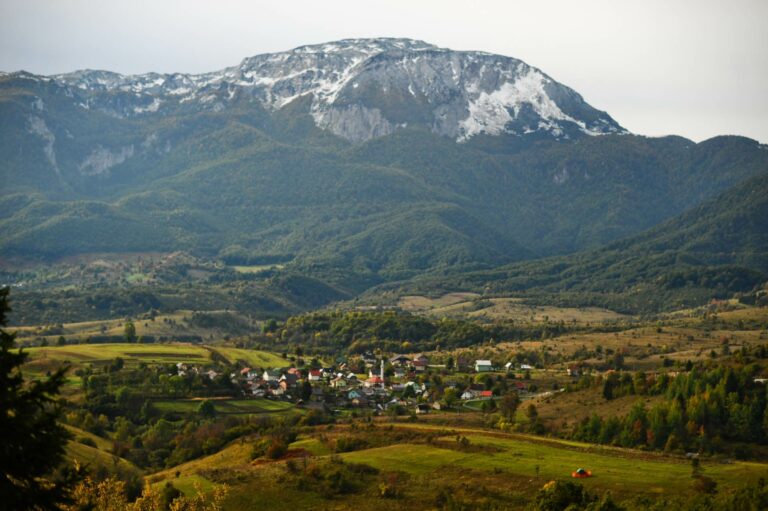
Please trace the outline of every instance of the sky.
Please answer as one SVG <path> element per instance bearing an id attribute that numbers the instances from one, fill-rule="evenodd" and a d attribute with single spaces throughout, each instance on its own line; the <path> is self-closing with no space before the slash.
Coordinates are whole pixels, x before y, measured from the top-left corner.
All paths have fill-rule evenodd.
<path id="1" fill-rule="evenodd" d="M 297 46 L 353 37 L 409 37 L 456 50 L 480 50 L 520 58 L 580 93 L 593 106 L 608 113 L 631 132 L 651 136 L 675 134 L 699 141 L 721 134 L 744 135 L 768 144 L 768 0 L 508 0 L 504 1 L 438 0 L 291 0 L 287 1 L 231 0 L 0 0 L 0 71 L 24 70 L 39 74 L 53 74 L 87 68 L 111 70 L 127 74 L 150 72 L 204 72 L 234 65 L 247 56 L 290 49 Z"/>

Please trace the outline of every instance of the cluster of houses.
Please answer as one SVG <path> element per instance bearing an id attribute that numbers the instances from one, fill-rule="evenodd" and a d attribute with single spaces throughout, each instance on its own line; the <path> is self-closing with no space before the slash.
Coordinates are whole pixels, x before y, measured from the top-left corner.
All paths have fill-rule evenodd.
<path id="1" fill-rule="evenodd" d="M 209 379 L 213 380 L 222 374 L 212 369 L 207 370 L 207 371 L 197 366 L 180 362 L 176 364 L 177 370 L 177 374 L 182 377 L 190 375 L 200 375 Z"/>
<path id="2" fill-rule="evenodd" d="M 440 409 L 443 405 L 438 397 L 439 393 L 429 381 L 417 382 L 419 375 L 425 373 L 429 366 L 429 357 L 420 353 L 415 355 L 396 355 L 387 359 L 378 359 L 371 354 L 365 354 L 362 359 L 368 369 L 367 377 L 351 371 L 345 362 L 339 362 L 336 366 L 312 369 L 301 369 L 295 368 L 258 370 L 246 367 L 230 375 L 233 381 L 240 385 L 247 395 L 293 401 L 304 407 L 328 410 L 344 408 L 360 408 L 384 411 L 394 406 L 414 409 L 415 413 L 426 413 L 432 409 Z M 492 392 L 479 383 L 462 386 L 452 381 L 446 381 L 442 390 L 453 388 L 457 396 L 464 400 L 492 399 Z M 483 372 L 487 361 L 478 360 L 475 365 L 477 372 Z M 523 392 L 527 390 L 525 383 L 516 381 L 517 390 Z M 385 363 L 391 364 L 391 369 L 385 378 Z"/>

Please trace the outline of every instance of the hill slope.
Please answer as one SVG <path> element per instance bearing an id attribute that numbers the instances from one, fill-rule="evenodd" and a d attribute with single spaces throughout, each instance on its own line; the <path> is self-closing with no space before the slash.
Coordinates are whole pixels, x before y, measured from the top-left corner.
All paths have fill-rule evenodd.
<path id="1" fill-rule="evenodd" d="M 493 293 L 522 293 L 541 300 L 583 305 L 588 304 L 603 305 L 620 311 L 635 312 L 666 310 L 700 304 L 709 299 L 726 297 L 735 292 L 748 291 L 768 278 L 768 174 L 762 174 L 745 181 L 712 200 L 707 201 L 679 216 L 641 234 L 609 245 L 604 248 L 571 255 L 504 266 L 496 269 L 446 277 L 417 279 L 401 288 L 402 292 L 436 292 L 448 290 L 472 290 Z M 376 290 L 373 294 L 394 288 L 385 286 Z"/>

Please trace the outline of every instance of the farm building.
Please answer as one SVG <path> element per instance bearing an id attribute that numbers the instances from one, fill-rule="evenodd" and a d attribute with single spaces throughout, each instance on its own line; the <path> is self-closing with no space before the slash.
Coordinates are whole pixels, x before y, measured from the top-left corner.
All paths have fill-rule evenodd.
<path id="1" fill-rule="evenodd" d="M 488 372 L 493 370 L 493 366 L 491 361 L 489 360 L 476 360 L 475 365 L 475 371 L 478 372 Z"/>

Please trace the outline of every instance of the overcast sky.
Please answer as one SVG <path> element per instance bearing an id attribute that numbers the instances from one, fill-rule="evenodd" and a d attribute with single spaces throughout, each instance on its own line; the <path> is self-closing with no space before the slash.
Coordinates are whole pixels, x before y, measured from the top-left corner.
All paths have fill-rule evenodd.
<path id="1" fill-rule="evenodd" d="M 720 134 L 737 134 L 768 141 L 768 0 L 534 0 L 523 1 L 331 0 L 298 1 L 219 0 L 206 2 L 193 0 L 0 0 L 0 70 L 50 74 L 86 68 L 105 69 L 126 73 L 161 72 L 206 72 L 235 64 L 246 56 L 350 37 L 410 37 L 457 50 L 481 50 L 520 58 L 581 93 L 590 104 L 611 114 L 621 125 L 638 134 L 652 135 L 679 134 L 698 141 Z"/>

